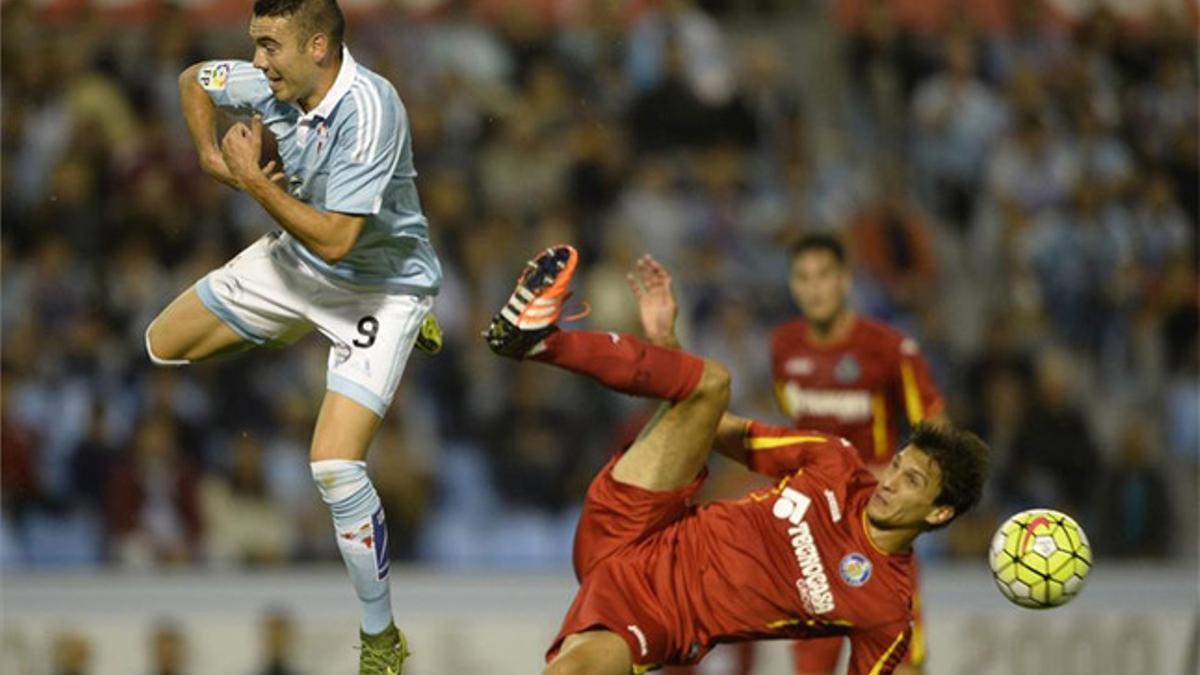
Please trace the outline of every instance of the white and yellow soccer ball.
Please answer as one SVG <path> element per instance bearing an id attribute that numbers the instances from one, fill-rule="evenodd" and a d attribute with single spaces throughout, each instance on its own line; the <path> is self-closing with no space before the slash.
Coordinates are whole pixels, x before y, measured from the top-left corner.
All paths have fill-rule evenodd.
<path id="1" fill-rule="evenodd" d="M 1013 515 L 1002 524 L 993 537 L 989 554 L 989 561 L 994 580 L 1003 595 L 1022 607 L 1042 609 L 1060 606 L 1075 597 L 1082 589 L 1093 564 L 1092 550 L 1084 531 L 1071 516 L 1049 509 L 1032 509 Z"/>

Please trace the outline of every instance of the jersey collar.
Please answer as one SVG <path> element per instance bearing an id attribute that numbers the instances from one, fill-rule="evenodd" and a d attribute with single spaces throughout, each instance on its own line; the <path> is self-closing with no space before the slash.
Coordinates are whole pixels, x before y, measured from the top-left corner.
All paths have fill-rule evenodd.
<path id="1" fill-rule="evenodd" d="M 357 65 L 347 48 L 343 45 L 341 54 L 342 60 L 338 74 L 333 85 L 327 92 L 320 103 L 311 110 L 302 114 L 298 121 L 302 123 L 310 123 L 328 118 L 340 100 L 347 94 L 357 75 Z"/>

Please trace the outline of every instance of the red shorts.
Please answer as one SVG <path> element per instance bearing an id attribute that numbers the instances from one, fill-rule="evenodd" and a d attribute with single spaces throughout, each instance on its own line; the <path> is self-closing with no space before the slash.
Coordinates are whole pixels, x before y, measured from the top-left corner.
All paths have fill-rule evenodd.
<path id="1" fill-rule="evenodd" d="M 580 588 L 546 657 L 548 663 L 557 653 L 568 635 L 595 630 L 607 630 L 621 636 L 629 646 L 637 672 L 644 672 L 662 664 L 695 662 L 704 654 L 703 646 L 682 636 L 670 602 L 664 602 L 663 596 L 671 597 L 668 580 L 654 563 L 667 550 L 653 537 L 691 512 L 691 500 L 705 479 L 706 471 L 688 486 L 673 491 L 652 491 L 615 481 L 611 473 L 619 455 L 605 465 L 590 485 L 576 532 L 573 560 Z"/>

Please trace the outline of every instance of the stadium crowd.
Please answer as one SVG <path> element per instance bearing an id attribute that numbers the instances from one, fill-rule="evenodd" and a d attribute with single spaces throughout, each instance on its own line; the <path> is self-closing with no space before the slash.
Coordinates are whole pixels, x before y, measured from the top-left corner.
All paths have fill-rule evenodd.
<path id="1" fill-rule="evenodd" d="M 852 248 L 856 306 L 917 336 L 957 420 L 980 432 L 997 451 L 997 474 L 980 515 L 929 545 L 931 557 L 979 556 L 1001 516 L 1030 505 L 1057 507 L 1077 515 L 1101 556 L 1194 556 L 1200 455 L 1197 244 L 1198 230 L 1196 16 L 1164 8 L 1133 20 L 1102 10 L 1067 18 L 1036 0 L 995 3 L 985 22 L 970 12 L 912 15 L 903 1 L 441 2 L 419 12 L 391 4 L 351 19 L 348 43 L 356 56 L 393 80 L 408 108 L 422 200 L 447 277 L 435 309 L 447 332 L 443 354 L 414 356 L 371 458 L 375 483 L 389 516 L 393 557 L 442 565 L 566 566 L 579 501 L 592 473 L 647 407 L 548 369 L 515 367 L 487 352 L 478 333 L 511 290 L 511 271 L 542 245 L 573 241 L 584 255 L 578 295 L 591 303 L 596 325 L 637 327 L 623 272 L 643 250 L 661 258 L 679 279 L 684 343 L 731 366 L 735 411 L 777 421 L 766 351 L 768 330 L 796 313 L 787 291 L 788 244 L 800 231 L 836 231 Z M 306 444 L 324 382 L 325 342 L 314 336 L 294 347 L 180 369 L 152 369 L 142 342 L 147 322 L 179 291 L 271 228 L 270 219 L 250 199 L 202 176 L 178 110 L 177 75 L 195 60 L 249 55 L 243 22 L 205 24 L 167 3 L 114 31 L 110 18 L 86 10 L 48 19 L 28 1 L 5 2 L 2 19 L 2 398 L 0 564 L 20 567 L 277 564 L 337 558 L 327 519 L 309 475 Z M 721 465 L 715 485 L 745 480 Z"/>

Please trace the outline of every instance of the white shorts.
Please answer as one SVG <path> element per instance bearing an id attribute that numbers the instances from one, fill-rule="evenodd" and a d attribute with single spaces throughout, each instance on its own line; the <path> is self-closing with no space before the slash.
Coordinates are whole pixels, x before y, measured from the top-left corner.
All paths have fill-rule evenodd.
<path id="1" fill-rule="evenodd" d="M 246 340 L 259 344 L 289 344 L 315 328 L 331 340 L 327 376 L 327 389 L 353 399 L 382 417 L 392 400 L 423 321 L 432 308 L 433 297 L 393 293 L 350 285 L 322 275 L 297 256 L 280 238 L 277 232 L 258 239 L 224 266 L 207 274 L 195 286 L 202 303 Z"/>

